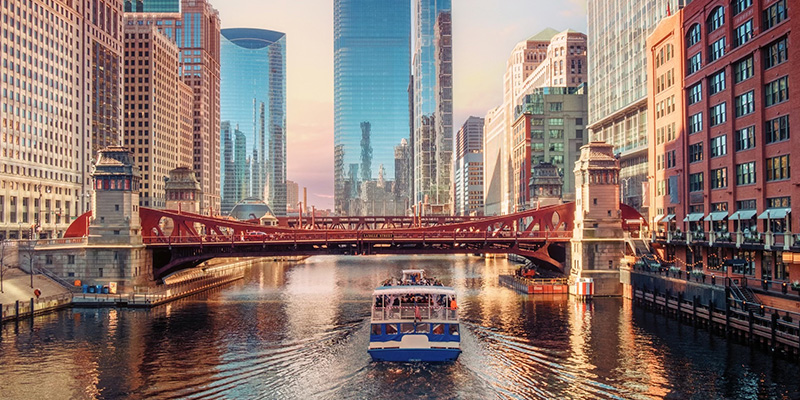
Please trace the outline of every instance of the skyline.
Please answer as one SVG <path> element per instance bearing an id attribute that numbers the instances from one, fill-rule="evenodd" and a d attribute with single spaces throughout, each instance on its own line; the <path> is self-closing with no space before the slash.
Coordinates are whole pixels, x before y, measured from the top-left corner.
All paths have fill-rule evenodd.
<path id="1" fill-rule="evenodd" d="M 244 13 L 239 10 L 257 9 L 264 4 L 253 0 L 239 0 L 212 4 L 220 13 L 222 28 L 256 28 L 285 32 L 287 42 L 287 178 L 309 189 L 309 203 L 320 209 L 333 208 L 333 142 L 334 138 L 333 85 L 333 2 L 318 0 L 309 1 L 312 5 L 297 7 L 297 3 L 289 0 L 271 1 L 270 9 L 275 11 L 267 14 Z M 520 0 L 511 0 L 498 4 L 490 4 L 474 0 L 465 0 L 453 5 L 454 98 L 454 126 L 460 126 L 471 115 L 483 118 L 487 111 L 501 103 L 503 74 L 508 55 L 516 43 L 547 27 L 561 31 L 568 28 L 586 33 L 586 0 L 570 0 L 564 4 L 545 3 L 541 4 Z M 317 27 L 312 32 L 308 26 Z"/>

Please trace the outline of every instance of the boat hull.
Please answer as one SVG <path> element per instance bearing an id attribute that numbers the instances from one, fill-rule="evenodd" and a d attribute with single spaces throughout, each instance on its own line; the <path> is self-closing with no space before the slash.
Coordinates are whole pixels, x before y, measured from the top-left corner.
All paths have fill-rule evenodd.
<path id="1" fill-rule="evenodd" d="M 374 361 L 403 362 L 455 362 L 462 351 L 459 349 L 404 349 L 396 348 L 394 349 L 369 349 L 368 352 Z"/>

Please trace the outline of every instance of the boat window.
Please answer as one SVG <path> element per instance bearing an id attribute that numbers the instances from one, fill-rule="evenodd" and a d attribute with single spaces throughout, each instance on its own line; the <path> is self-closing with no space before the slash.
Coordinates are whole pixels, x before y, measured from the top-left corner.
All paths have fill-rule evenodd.
<path id="1" fill-rule="evenodd" d="M 397 334 L 397 325 L 395 324 L 387 324 L 386 327 L 386 334 L 389 335 L 393 335 Z"/>
<path id="2" fill-rule="evenodd" d="M 412 323 L 402 323 L 401 326 L 401 333 L 405 334 L 408 333 L 414 333 L 414 324 Z"/>
<path id="3" fill-rule="evenodd" d="M 459 328 L 458 324 L 450 324 L 449 327 L 449 334 L 452 335 L 459 335 Z"/>
<path id="4" fill-rule="evenodd" d="M 432 333 L 436 335 L 444 335 L 444 324 L 434 324 Z"/>
<path id="5" fill-rule="evenodd" d="M 419 333 L 428 333 L 429 331 L 429 324 L 417 324 L 416 328 L 416 332 Z"/>
<path id="6" fill-rule="evenodd" d="M 372 335 L 381 335 L 381 325 L 379 324 L 372 324 Z"/>

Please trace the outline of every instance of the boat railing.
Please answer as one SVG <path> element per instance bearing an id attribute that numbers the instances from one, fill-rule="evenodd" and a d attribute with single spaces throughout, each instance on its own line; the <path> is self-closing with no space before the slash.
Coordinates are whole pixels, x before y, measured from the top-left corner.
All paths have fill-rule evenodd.
<path id="1" fill-rule="evenodd" d="M 386 307 L 374 307 L 372 314 L 373 321 L 392 320 L 434 320 L 450 320 L 454 321 L 458 320 L 458 313 L 457 309 L 452 309 L 448 307 L 440 306 L 390 306 Z"/>

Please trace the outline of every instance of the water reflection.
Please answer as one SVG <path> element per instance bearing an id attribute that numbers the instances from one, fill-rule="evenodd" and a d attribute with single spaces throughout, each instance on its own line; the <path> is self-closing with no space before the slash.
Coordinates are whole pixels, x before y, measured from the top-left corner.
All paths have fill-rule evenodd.
<path id="1" fill-rule="evenodd" d="M 498 285 L 497 274 L 509 273 L 515 268 L 504 260 L 469 257 L 382 257 L 315 257 L 298 264 L 263 263 L 252 267 L 244 281 L 152 310 L 102 309 L 67 310 L 0 328 L 0 398 L 16 399 L 44 393 L 66 398 L 263 398 L 267 399 L 410 398 L 520 399 L 541 398 L 595 399 L 600 398 L 648 399 L 653 398 L 800 398 L 797 366 L 635 308 L 621 299 L 598 299 L 587 304 L 560 296 L 524 296 Z M 376 284 L 405 268 L 421 268 L 457 288 L 462 318 L 462 355 L 456 363 L 440 365 L 372 363 L 366 351 L 368 343 L 370 295 Z"/>

